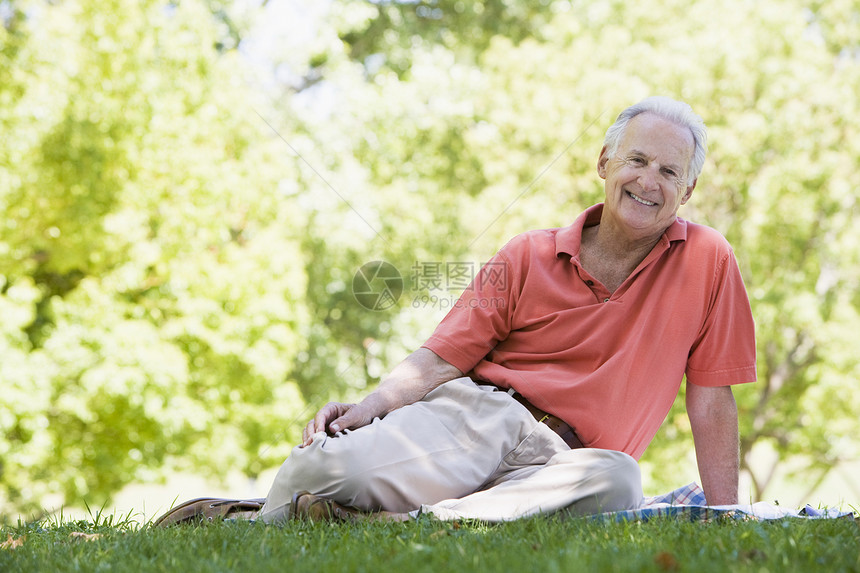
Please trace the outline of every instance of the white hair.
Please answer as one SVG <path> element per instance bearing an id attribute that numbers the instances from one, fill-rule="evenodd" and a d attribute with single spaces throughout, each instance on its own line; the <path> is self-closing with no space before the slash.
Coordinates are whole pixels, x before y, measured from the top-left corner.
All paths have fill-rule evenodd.
<path id="1" fill-rule="evenodd" d="M 604 141 L 608 157 L 613 158 L 629 122 L 634 117 L 642 113 L 652 113 L 662 118 L 689 129 L 694 139 L 694 151 L 687 170 L 687 186 L 691 185 L 699 176 L 703 168 L 707 151 L 707 129 L 701 117 L 695 113 L 688 104 L 662 96 L 651 96 L 629 107 L 621 112 L 613 125 L 607 130 Z"/>

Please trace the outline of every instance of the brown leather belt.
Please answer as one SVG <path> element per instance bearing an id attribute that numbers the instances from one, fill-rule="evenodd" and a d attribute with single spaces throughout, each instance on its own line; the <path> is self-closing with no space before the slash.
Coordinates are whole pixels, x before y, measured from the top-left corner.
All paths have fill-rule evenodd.
<path id="1" fill-rule="evenodd" d="M 571 426 L 556 416 L 547 413 L 541 410 L 532 404 L 523 396 L 517 392 L 512 392 L 489 383 L 479 382 L 479 384 L 495 386 L 499 391 L 506 392 L 527 409 L 537 421 L 542 422 L 562 438 L 567 445 L 572 449 L 576 449 L 585 447 Z"/>

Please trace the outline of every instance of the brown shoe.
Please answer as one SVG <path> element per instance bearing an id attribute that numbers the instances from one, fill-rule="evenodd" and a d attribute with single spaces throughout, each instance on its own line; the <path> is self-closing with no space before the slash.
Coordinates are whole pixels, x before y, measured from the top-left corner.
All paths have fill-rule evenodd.
<path id="1" fill-rule="evenodd" d="M 356 509 L 342 505 L 332 500 L 303 491 L 293 495 L 288 519 L 295 520 L 355 522 L 365 518 L 369 515 Z"/>
<path id="2" fill-rule="evenodd" d="M 210 522 L 216 519 L 254 519 L 265 502 L 265 498 L 247 499 L 243 500 L 212 498 L 196 498 L 171 509 L 153 522 L 154 526 L 158 527 L 197 522 Z"/>

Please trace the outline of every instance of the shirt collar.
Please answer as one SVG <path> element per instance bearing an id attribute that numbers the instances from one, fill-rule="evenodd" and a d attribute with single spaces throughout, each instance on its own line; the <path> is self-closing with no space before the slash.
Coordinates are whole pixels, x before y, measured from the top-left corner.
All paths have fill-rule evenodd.
<path id="1" fill-rule="evenodd" d="M 563 253 L 577 259 L 581 249 L 582 232 L 584 228 L 599 224 L 603 210 L 603 203 L 599 203 L 587 209 L 577 217 L 572 224 L 559 230 L 556 235 L 556 257 Z M 661 240 L 665 240 L 669 243 L 676 241 L 685 241 L 687 234 L 687 222 L 683 219 L 676 217 L 675 221 L 666 229 Z"/>

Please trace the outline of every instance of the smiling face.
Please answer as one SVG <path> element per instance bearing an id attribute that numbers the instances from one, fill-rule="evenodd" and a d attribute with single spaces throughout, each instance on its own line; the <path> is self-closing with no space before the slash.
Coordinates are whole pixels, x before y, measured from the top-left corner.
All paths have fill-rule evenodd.
<path id="1" fill-rule="evenodd" d="M 614 156 L 610 159 L 604 146 L 598 162 L 598 173 L 605 181 L 606 198 L 602 222 L 610 223 L 614 229 L 623 232 L 630 240 L 657 240 L 674 221 L 679 207 L 687 202 L 695 186 L 695 180 L 689 187 L 686 182 L 690 162 L 694 149 L 694 139 L 689 129 L 651 113 L 646 112 L 635 116 L 629 122 Z"/>

